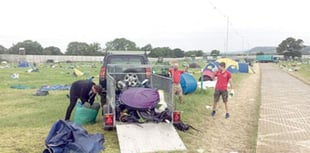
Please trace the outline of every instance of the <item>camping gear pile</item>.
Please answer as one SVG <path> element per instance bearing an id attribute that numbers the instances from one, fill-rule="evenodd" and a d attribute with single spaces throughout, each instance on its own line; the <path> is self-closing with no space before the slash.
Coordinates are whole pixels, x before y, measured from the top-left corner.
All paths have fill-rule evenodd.
<path id="1" fill-rule="evenodd" d="M 151 121 L 156 122 L 164 122 L 162 121 L 170 122 L 171 120 L 171 112 L 167 110 L 167 104 L 164 100 L 163 90 L 159 91 L 157 89 L 147 88 L 143 88 L 139 87 L 137 88 L 130 88 L 126 90 L 121 94 L 119 96 L 116 101 L 116 120 L 123 122 L 137 122 L 142 123 Z M 160 97 L 162 97 L 161 101 Z"/>
<path id="2" fill-rule="evenodd" d="M 135 66 L 129 65 L 108 65 L 108 72 L 106 77 L 107 81 L 107 102 L 109 106 L 107 111 L 104 113 L 111 113 L 116 121 L 127 122 L 131 123 L 160 122 L 171 122 L 172 118 L 171 119 L 172 112 L 174 108 L 173 100 L 172 87 L 172 82 L 171 78 L 162 76 L 155 74 L 151 74 L 151 76 L 148 76 L 144 73 L 123 73 L 123 70 L 129 67 L 132 69 Z M 113 127 L 115 124 L 113 121 Z"/>

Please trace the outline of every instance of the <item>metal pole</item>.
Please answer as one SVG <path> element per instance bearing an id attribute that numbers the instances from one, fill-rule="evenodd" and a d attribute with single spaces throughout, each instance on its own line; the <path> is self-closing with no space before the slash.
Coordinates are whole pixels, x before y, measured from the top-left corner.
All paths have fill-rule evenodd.
<path id="1" fill-rule="evenodd" d="M 229 16 L 227 16 L 227 25 L 226 38 L 226 54 L 228 51 L 229 37 Z"/>

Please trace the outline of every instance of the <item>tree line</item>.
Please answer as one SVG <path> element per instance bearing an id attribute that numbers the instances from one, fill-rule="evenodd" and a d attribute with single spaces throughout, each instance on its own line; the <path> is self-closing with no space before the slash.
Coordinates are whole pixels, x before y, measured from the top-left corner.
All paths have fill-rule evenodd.
<path id="1" fill-rule="evenodd" d="M 100 43 L 95 42 L 90 44 L 83 42 L 79 42 L 75 41 L 68 44 L 65 52 L 63 53 L 60 48 L 55 46 L 51 46 L 44 48 L 42 46 L 39 42 L 31 40 L 26 40 L 13 45 L 8 49 L 1 45 L 0 46 L 0 54 L 19 54 L 21 47 L 25 50 L 27 55 L 78 55 L 97 56 L 101 56 L 105 55 L 106 51 L 150 51 L 149 57 L 170 57 L 175 58 L 173 57 L 196 56 L 203 56 L 203 51 L 201 50 L 184 51 L 184 50 L 178 48 L 172 49 L 168 47 L 157 47 L 153 48 L 152 44 L 148 44 L 142 47 L 137 46 L 135 42 L 132 41 L 125 38 L 117 38 L 104 44 L 106 48 L 102 48 Z"/>
<path id="2" fill-rule="evenodd" d="M 79 55 L 96 56 L 100 56 L 105 55 L 105 51 L 150 51 L 149 57 L 167 57 L 174 58 L 176 57 L 203 56 L 204 54 L 202 50 L 195 50 L 185 51 L 179 48 L 172 49 L 169 47 L 154 47 L 150 44 L 146 44 L 145 46 L 141 47 L 137 46 L 135 42 L 132 41 L 125 38 L 117 38 L 104 44 L 106 48 L 102 48 L 100 43 L 95 42 L 90 44 L 83 42 L 70 42 L 67 46 L 66 50 L 63 54 L 59 47 L 51 46 L 44 48 L 42 46 L 39 42 L 30 40 L 26 40 L 13 45 L 8 49 L 1 45 L 0 46 L 0 54 L 19 54 L 20 47 L 25 49 L 27 55 Z M 289 58 L 301 57 L 302 53 L 301 50 L 305 47 L 304 43 L 302 39 L 296 39 L 292 37 L 289 37 L 280 43 L 276 49 L 278 54 L 283 56 Z M 220 56 L 220 51 L 218 50 L 212 50 L 209 56 Z M 257 54 L 264 54 L 262 51 Z"/>

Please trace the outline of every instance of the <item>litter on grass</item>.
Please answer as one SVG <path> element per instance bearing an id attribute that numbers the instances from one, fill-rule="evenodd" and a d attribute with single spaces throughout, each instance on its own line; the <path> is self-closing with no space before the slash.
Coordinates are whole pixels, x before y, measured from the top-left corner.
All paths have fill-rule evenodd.
<path id="1" fill-rule="evenodd" d="M 12 73 L 10 77 L 13 79 L 18 79 L 19 78 L 19 74 L 17 73 L 13 73 L 13 75 Z"/>

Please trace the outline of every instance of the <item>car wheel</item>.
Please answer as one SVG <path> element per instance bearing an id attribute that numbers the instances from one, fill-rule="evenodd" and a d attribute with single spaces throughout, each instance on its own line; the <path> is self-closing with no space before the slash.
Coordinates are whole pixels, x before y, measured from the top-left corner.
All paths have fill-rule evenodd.
<path id="1" fill-rule="evenodd" d="M 123 79 L 126 84 L 130 87 L 134 87 L 138 85 L 139 81 L 139 77 L 136 71 L 132 70 L 127 70 L 123 72 L 127 74 L 124 75 L 124 79 Z"/>

